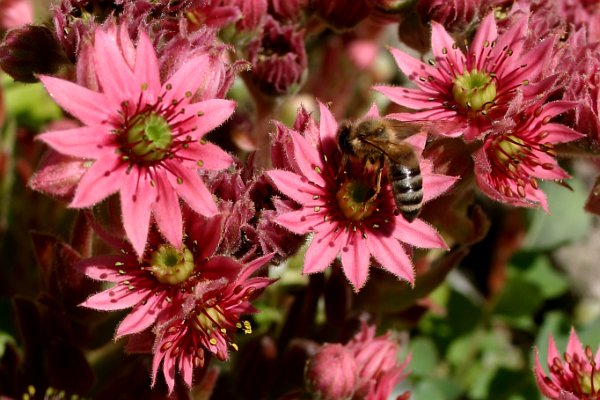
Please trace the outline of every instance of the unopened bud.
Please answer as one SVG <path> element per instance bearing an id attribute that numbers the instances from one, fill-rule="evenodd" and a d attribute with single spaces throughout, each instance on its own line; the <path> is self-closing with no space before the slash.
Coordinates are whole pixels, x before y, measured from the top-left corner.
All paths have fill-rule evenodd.
<path id="1" fill-rule="evenodd" d="M 34 74 L 54 74 L 67 60 L 52 32 L 48 28 L 41 26 L 27 25 L 10 31 L 9 31 L 0 46 L 0 66 L 3 70 L 17 81 L 32 83 L 38 81 Z"/>
<path id="2" fill-rule="evenodd" d="M 307 366 L 305 377 L 309 391 L 316 397 L 325 400 L 337 400 L 348 399 L 352 397 L 357 383 L 358 368 L 352 353 L 345 347 L 339 344 L 325 344 L 320 350 L 309 362 Z"/>

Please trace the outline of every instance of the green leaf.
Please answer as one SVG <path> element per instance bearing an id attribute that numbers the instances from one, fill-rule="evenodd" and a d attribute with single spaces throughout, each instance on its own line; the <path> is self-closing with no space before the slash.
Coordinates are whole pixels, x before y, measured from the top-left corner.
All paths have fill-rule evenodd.
<path id="1" fill-rule="evenodd" d="M 41 130 L 42 127 L 49 122 L 61 118 L 62 114 L 60 109 L 47 93 L 42 84 L 38 83 L 34 84 L 27 84 L 19 83 L 8 80 L 4 76 L 3 80 L 5 100 L 5 104 L 7 115 L 15 117 L 20 125 L 25 126 L 37 131 Z"/>
<path id="2" fill-rule="evenodd" d="M 592 216 L 584 211 L 583 207 L 587 198 L 587 190 L 581 180 L 573 179 L 568 183 L 573 188 L 573 192 L 555 183 L 543 181 L 540 187 L 547 195 L 550 214 L 545 213 L 542 209 L 529 210 L 530 226 L 523 244 L 523 249 L 538 250 L 544 250 L 551 249 L 563 244 L 579 240 L 585 237 L 591 226 Z"/>
<path id="3" fill-rule="evenodd" d="M 410 367 L 411 375 L 416 376 L 430 376 L 431 374 L 436 368 L 439 362 L 437 350 L 434 343 L 431 339 L 424 337 L 418 337 L 412 339 L 410 342 L 409 351 L 411 355 Z"/>
<path id="4" fill-rule="evenodd" d="M 517 278 L 508 280 L 503 291 L 499 296 L 493 310 L 493 314 L 511 317 L 531 317 L 539 308 L 543 302 L 542 292 L 537 285 L 528 281 L 522 277 L 515 277 Z"/>
<path id="5" fill-rule="evenodd" d="M 540 290 L 541 295 L 545 299 L 549 299 L 557 297 L 567 292 L 569 288 L 569 284 L 565 277 L 563 276 L 554 269 L 550 263 L 549 258 L 543 255 L 539 255 L 534 261 L 531 266 L 523 275 L 525 281 L 535 284 Z"/>

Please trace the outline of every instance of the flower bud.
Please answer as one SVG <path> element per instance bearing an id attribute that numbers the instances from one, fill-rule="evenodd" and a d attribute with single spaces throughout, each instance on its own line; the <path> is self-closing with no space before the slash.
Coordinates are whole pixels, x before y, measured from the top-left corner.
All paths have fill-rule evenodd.
<path id="1" fill-rule="evenodd" d="M 315 356 L 308 362 L 305 374 L 305 381 L 307 382 L 309 391 L 315 396 L 320 399 L 327 400 L 335 400 L 348 399 L 353 396 L 355 387 L 357 383 L 358 369 L 357 364 L 352 354 L 346 347 L 339 344 L 325 344 Z"/>
<path id="2" fill-rule="evenodd" d="M 28 25 L 9 31 L 0 46 L 0 66 L 5 72 L 18 81 L 31 83 L 38 81 L 34 74 L 52 74 L 56 72 L 61 65 L 67 61 L 57 41 L 49 29 L 43 26 Z"/>
<path id="3" fill-rule="evenodd" d="M 297 31 L 291 26 L 285 26 L 269 17 L 265 22 L 262 35 L 254 39 L 248 46 L 248 58 L 252 65 L 252 75 L 257 86 L 265 93 L 272 95 L 281 95 L 294 90 L 301 82 L 307 66 L 307 57 L 304 45 L 303 32 Z"/>

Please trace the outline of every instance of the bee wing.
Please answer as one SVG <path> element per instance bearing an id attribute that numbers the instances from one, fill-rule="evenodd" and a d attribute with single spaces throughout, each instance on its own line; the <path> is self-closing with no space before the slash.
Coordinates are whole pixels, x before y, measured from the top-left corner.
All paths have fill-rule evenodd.
<path id="1" fill-rule="evenodd" d="M 420 132 L 437 135 L 444 131 L 448 131 L 453 129 L 457 126 L 455 122 L 447 121 L 402 121 L 387 119 L 389 125 L 394 131 L 398 139 L 404 139 Z"/>
<path id="2" fill-rule="evenodd" d="M 419 168 L 419 161 L 414 149 L 411 145 L 402 141 L 382 140 L 376 137 L 365 139 L 365 142 L 376 148 L 394 163 L 404 165 L 410 168 Z"/>

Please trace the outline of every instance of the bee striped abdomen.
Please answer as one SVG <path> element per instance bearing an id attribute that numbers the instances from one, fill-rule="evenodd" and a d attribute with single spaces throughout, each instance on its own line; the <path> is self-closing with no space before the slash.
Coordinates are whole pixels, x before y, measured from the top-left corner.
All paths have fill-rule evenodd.
<path id="1" fill-rule="evenodd" d="M 411 222 L 417 217 L 421 210 L 423 197 L 422 179 L 419 167 L 410 167 L 395 163 L 388 162 L 388 176 L 392 189 L 397 207 L 407 221 Z"/>

